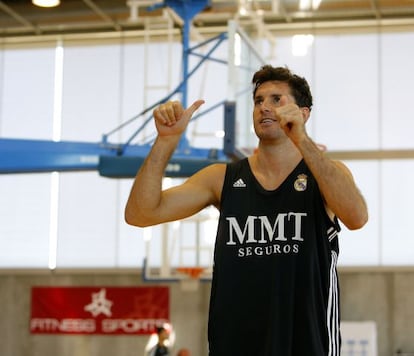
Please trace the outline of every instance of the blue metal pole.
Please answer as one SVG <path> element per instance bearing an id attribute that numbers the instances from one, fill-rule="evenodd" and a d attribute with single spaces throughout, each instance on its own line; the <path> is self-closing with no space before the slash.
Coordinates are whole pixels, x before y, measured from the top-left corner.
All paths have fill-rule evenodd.
<path id="1" fill-rule="evenodd" d="M 184 107 L 187 107 L 188 95 L 188 78 L 189 70 L 190 40 L 190 27 L 192 20 L 196 14 L 203 10 L 208 4 L 208 0 L 165 0 L 165 5 L 170 7 L 180 16 L 183 21 L 182 38 L 182 83 L 179 91 L 181 94 L 181 100 Z M 181 151 L 188 149 L 189 145 L 187 137 L 183 135 L 178 146 L 178 150 Z"/>
<path id="2" fill-rule="evenodd" d="M 181 90 L 182 100 L 183 107 L 187 107 L 188 95 L 187 96 L 188 85 L 189 63 L 189 51 L 190 45 L 189 47 L 190 27 L 190 21 L 184 21 L 182 36 L 182 71 L 183 78 Z"/>

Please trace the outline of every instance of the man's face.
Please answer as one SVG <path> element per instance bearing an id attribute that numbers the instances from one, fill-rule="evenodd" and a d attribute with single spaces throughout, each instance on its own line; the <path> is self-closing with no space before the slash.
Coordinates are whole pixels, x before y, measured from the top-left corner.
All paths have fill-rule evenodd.
<path id="1" fill-rule="evenodd" d="M 280 128 L 279 124 L 275 116 L 275 109 L 281 106 L 281 98 L 284 97 L 283 101 L 285 104 L 290 103 L 295 103 L 295 100 L 291 93 L 290 87 L 287 83 L 278 81 L 269 81 L 263 83 L 257 88 L 254 99 L 253 121 L 256 134 L 260 139 L 265 138 L 276 138 L 280 135 L 284 136 L 284 132 Z"/>
<path id="2" fill-rule="evenodd" d="M 169 337 L 169 332 L 165 329 L 164 329 L 160 332 L 159 337 L 159 339 L 163 341 L 168 339 Z"/>

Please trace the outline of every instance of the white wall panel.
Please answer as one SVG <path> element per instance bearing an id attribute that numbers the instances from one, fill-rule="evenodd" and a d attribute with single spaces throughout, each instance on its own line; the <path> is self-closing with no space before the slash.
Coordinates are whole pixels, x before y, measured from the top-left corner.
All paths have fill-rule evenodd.
<path id="1" fill-rule="evenodd" d="M 331 150 L 379 149 L 379 126 L 378 119 L 379 115 L 378 90 L 379 81 L 378 74 L 378 40 L 376 35 L 369 34 L 367 35 L 347 35 L 319 36 L 315 38 L 315 62 L 314 83 L 313 87 L 317 106 L 313 120 L 315 139 L 319 142 L 325 144 Z"/>
<path id="2" fill-rule="evenodd" d="M 116 266 L 118 242 L 117 229 L 118 221 L 117 186 L 117 181 L 102 178 L 95 172 L 65 173 L 60 176 L 58 242 L 57 267 L 94 267 Z M 62 139 L 75 141 L 96 142 L 101 140 L 102 134 L 109 131 L 118 126 L 121 120 L 120 115 L 122 53 L 120 45 L 104 43 L 100 45 L 80 46 L 69 45 L 64 47 L 63 100 L 62 111 Z"/>
<path id="3" fill-rule="evenodd" d="M 414 143 L 413 135 L 414 129 L 414 114 L 412 110 L 413 97 L 414 69 L 413 65 L 414 51 L 414 33 L 396 33 L 394 34 L 383 34 L 381 45 L 382 64 L 381 71 L 382 82 L 381 89 L 381 106 L 383 122 L 382 127 L 382 148 L 387 149 L 414 149 Z"/>
<path id="4" fill-rule="evenodd" d="M 66 173 L 60 175 L 59 215 L 57 267 L 113 267 L 117 266 L 118 244 L 119 205 L 117 203 L 117 180 L 105 179 L 94 172 L 82 172 L 78 173 Z"/>
<path id="5" fill-rule="evenodd" d="M 126 203 L 132 184 L 132 179 L 121 179 L 119 182 L 119 189 L 118 212 L 116 219 L 118 222 L 118 229 L 117 233 L 118 239 L 118 249 L 116 258 L 119 266 L 135 268 L 136 267 L 141 268 L 145 257 L 145 245 L 143 229 L 141 228 L 131 226 L 126 223 L 124 219 L 124 211 Z"/>
<path id="6" fill-rule="evenodd" d="M 26 138 L 35 139 L 50 139 L 52 135 L 54 88 L 54 68 L 55 50 L 54 46 L 48 46 L 41 48 L 13 48 L 5 50 L 3 57 L 2 75 L 3 79 L 2 86 L 2 96 L 0 109 L 1 127 L 1 136 L 6 137 Z"/>
<path id="7" fill-rule="evenodd" d="M 63 98 L 62 109 L 62 140 L 67 140 L 96 142 L 100 140 L 102 134 L 115 128 L 120 123 L 121 65 L 122 58 L 120 45 L 104 45 L 80 46 L 69 46 L 64 48 Z"/>
<path id="8" fill-rule="evenodd" d="M 382 185 L 381 194 L 383 202 L 381 214 L 382 246 L 383 251 L 382 256 L 382 261 L 384 265 L 414 265 L 414 259 L 413 205 L 414 197 L 414 192 L 412 188 L 412 178 L 414 175 L 414 160 L 396 160 L 394 161 L 384 161 L 382 164 Z"/>
<path id="9" fill-rule="evenodd" d="M 50 174 L 40 174 L 25 175 L 14 174 L 12 175 L 0 175 L 0 267 L 28 267 L 47 268 L 48 264 L 49 248 L 50 197 Z"/>
<path id="10" fill-rule="evenodd" d="M 276 37 L 275 42 L 274 56 L 272 59 L 270 64 L 277 66 L 281 66 L 290 68 L 294 72 L 299 75 L 306 78 L 312 89 L 313 87 L 313 67 L 314 63 L 313 59 L 314 55 L 314 47 L 312 46 L 308 48 L 308 52 L 303 56 L 297 56 L 293 55 L 292 50 L 292 39 L 291 35 L 286 37 Z"/>
<path id="11" fill-rule="evenodd" d="M 376 161 L 347 161 L 345 163 L 352 172 L 356 183 L 360 189 L 368 205 L 369 215 L 369 219 L 366 225 L 362 229 L 349 231 L 343 224 L 339 242 L 340 250 L 338 264 L 342 266 L 373 266 L 381 264 L 381 259 L 382 247 L 380 241 L 382 235 L 381 228 L 382 221 L 380 217 L 382 200 L 380 195 L 381 185 L 381 177 L 380 179 L 381 169 L 380 162 Z"/>
<path id="12" fill-rule="evenodd" d="M 124 44 L 121 49 L 122 53 L 121 72 L 121 90 L 120 99 L 121 103 L 120 110 L 120 122 L 125 122 L 134 117 L 145 109 L 144 98 L 144 74 L 145 70 L 144 59 L 144 48 L 141 44 L 129 43 L 126 45 Z M 136 119 L 133 124 L 129 125 L 124 129 L 118 131 L 109 137 L 110 142 L 123 142 L 128 139 L 137 128 L 142 121 Z"/>
<path id="13" fill-rule="evenodd" d="M 8 49 L 2 48 L 0 116 L 0 132 L 2 137 L 41 139 L 50 139 L 52 134 L 55 44 L 42 47 L 24 48 L 16 46 Z M 25 267 L 47 268 L 49 253 L 50 191 L 50 174 L 32 174 L 26 175 L 15 174 L 0 176 L 0 239 L 2 247 L 0 254 L 0 267 Z"/>

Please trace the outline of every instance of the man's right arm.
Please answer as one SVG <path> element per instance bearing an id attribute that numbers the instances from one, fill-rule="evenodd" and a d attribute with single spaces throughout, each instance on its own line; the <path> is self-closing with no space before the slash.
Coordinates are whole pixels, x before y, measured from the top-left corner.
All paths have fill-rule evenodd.
<path id="1" fill-rule="evenodd" d="M 162 180 L 165 168 L 178 143 L 180 136 L 167 136 L 163 137 L 158 136 L 149 154 L 144 161 L 136 176 L 128 198 L 125 210 L 125 219 L 128 224 L 142 226 L 154 225 L 157 213 L 157 209 L 160 204 L 162 193 Z"/>
<path id="2" fill-rule="evenodd" d="M 158 136 L 148 156 L 139 170 L 135 178 L 125 209 L 125 219 L 128 224 L 139 226 L 148 226 L 181 219 L 192 215 L 209 205 L 216 204 L 218 195 L 216 187 L 212 182 L 216 182 L 220 180 L 212 177 L 218 177 L 222 175 L 222 167 L 215 165 L 206 168 L 196 173 L 181 185 L 162 191 L 162 179 L 169 160 L 174 152 L 185 129 L 193 113 L 203 102 L 197 101 L 185 111 L 178 102 L 170 102 L 163 105 L 158 109 L 154 110 L 154 117 L 156 121 Z"/>

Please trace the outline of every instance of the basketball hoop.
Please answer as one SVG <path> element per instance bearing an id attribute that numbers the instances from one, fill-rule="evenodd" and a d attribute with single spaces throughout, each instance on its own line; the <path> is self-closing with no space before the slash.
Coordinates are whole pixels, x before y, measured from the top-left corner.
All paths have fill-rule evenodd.
<path id="1" fill-rule="evenodd" d="M 205 269 L 204 267 L 179 267 L 175 269 L 179 273 L 186 275 L 187 276 L 181 279 L 180 278 L 180 283 L 182 291 L 197 291 L 199 286 L 200 278 L 201 275 Z"/>
<path id="2" fill-rule="evenodd" d="M 178 271 L 177 272 L 187 275 L 190 278 L 194 279 L 198 279 L 202 273 L 205 269 L 204 267 L 179 267 L 175 269 Z"/>

